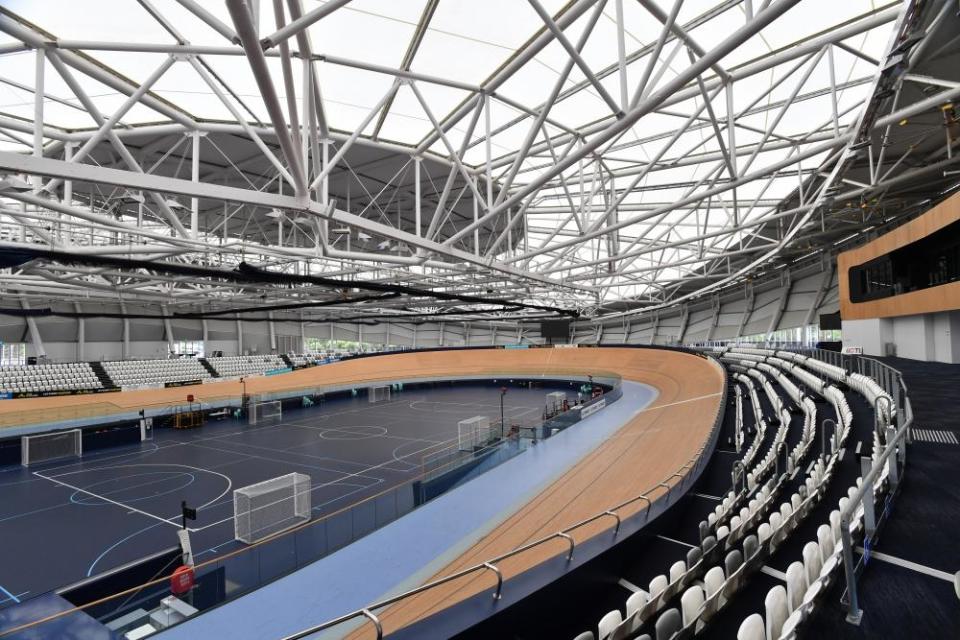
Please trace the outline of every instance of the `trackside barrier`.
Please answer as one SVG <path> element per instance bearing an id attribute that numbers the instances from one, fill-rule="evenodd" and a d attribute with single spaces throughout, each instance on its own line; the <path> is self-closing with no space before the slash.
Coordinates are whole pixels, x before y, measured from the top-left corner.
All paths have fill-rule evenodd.
<path id="1" fill-rule="evenodd" d="M 472 574 L 484 571 L 493 571 L 497 577 L 497 588 L 491 596 L 495 599 L 500 599 L 503 586 L 503 577 L 496 564 L 558 539 L 565 539 L 568 544 L 566 558 L 567 562 L 572 561 L 577 543 L 571 533 L 589 524 L 606 517 L 614 518 L 615 524 L 612 534 L 615 538 L 619 533 L 622 520 L 617 511 L 641 499 L 647 503 L 643 511 L 644 525 L 649 517 L 649 512 L 652 502 L 646 494 L 641 494 L 621 503 L 616 506 L 580 521 L 561 531 L 554 533 L 481 563 L 384 600 L 371 604 L 366 607 L 284 637 L 282 640 L 299 640 L 358 618 L 364 617 L 375 623 L 378 640 L 382 639 L 383 631 L 378 619 L 370 612 L 384 608 L 411 597 Z M 666 488 L 666 492 L 662 494 L 668 505 L 672 490 L 679 487 L 681 491 L 686 482 L 710 457 L 703 455 L 707 447 L 699 449 L 696 456 L 679 469 L 690 469 L 692 473 L 684 474 L 676 472 L 667 477 L 664 481 L 656 484 L 654 490 L 658 488 Z M 671 480 L 680 477 L 680 483 L 670 484 Z"/>

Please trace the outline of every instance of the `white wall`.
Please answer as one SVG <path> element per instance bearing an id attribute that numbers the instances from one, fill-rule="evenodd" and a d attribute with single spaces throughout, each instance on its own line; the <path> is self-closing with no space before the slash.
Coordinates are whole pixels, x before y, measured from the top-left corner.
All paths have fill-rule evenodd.
<path id="1" fill-rule="evenodd" d="M 861 347 L 866 355 L 879 356 L 886 354 L 884 344 L 891 343 L 895 346 L 897 356 L 912 359 L 950 363 L 960 363 L 960 311 L 952 311 L 938 313 L 875 319 L 842 321 L 843 347 Z"/>
<path id="2" fill-rule="evenodd" d="M 682 333 L 685 344 L 708 339 L 719 340 L 805 325 L 808 319 L 815 324 L 819 314 L 836 312 L 838 305 L 836 271 L 815 262 L 796 269 L 788 280 L 781 274 L 690 303 L 632 317 L 609 320 L 600 327 L 590 319 L 573 323 L 573 342 L 593 345 L 598 340 L 604 344 L 673 344 Z M 417 348 L 501 345 L 518 343 L 543 344 L 538 321 L 519 325 L 514 322 L 440 322 L 363 324 L 354 322 L 300 322 L 299 314 L 276 312 L 272 330 L 278 348 L 298 343 L 301 336 L 397 345 Z M 129 350 L 124 353 L 123 320 L 116 318 L 88 318 L 83 321 L 85 337 L 83 360 L 166 357 L 169 348 L 164 321 L 148 318 L 129 319 Z M 271 353 L 271 322 L 238 321 L 234 318 L 220 317 L 206 320 L 206 352 L 221 350 L 226 355 Z M 80 320 L 52 316 L 36 320 L 49 359 L 61 362 L 79 360 Z M 31 340 L 25 319 L 13 316 L 0 316 L 0 340 L 18 342 Z M 951 341 L 947 347 L 940 346 L 951 327 L 953 335 L 960 335 L 959 319 L 938 320 L 943 327 L 931 333 L 922 346 L 927 352 L 958 349 Z M 172 339 L 202 339 L 204 332 L 201 320 L 171 319 Z M 120 305 L 82 304 L 81 311 L 121 313 Z M 127 303 L 126 313 L 157 314 L 160 309 Z M 50 304 L 44 304 L 73 311 L 74 305 Z M 882 339 L 876 338 L 876 353 L 882 353 Z M 28 355 L 37 355 L 32 345 L 28 345 Z M 774 323 L 778 308 L 784 311 Z"/>

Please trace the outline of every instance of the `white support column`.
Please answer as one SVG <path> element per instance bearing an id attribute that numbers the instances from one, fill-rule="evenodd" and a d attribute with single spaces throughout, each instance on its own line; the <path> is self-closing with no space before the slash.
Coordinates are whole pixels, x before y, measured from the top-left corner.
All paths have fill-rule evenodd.
<path id="1" fill-rule="evenodd" d="M 785 282 L 782 288 L 782 293 L 770 322 L 767 333 L 767 339 L 769 340 L 772 333 L 776 331 L 778 325 L 788 301 L 792 286 L 789 270 L 784 273 Z"/>
<path id="2" fill-rule="evenodd" d="M 479 237 L 479 227 L 476 227 L 473 231 L 473 235 L 474 255 L 480 256 Z M 476 198 L 473 198 L 473 220 L 475 224 L 479 220 L 479 204 Z"/>
<path id="3" fill-rule="evenodd" d="M 439 346 L 444 346 L 444 332 L 445 326 L 443 322 L 441 320 L 440 324 L 439 339 Z"/>
<path id="4" fill-rule="evenodd" d="M 814 320 L 818 309 L 827 292 L 832 281 L 836 266 L 835 260 L 831 260 L 829 266 L 824 270 L 818 290 L 806 315 L 804 324 L 809 325 L 814 324 Z"/>
<path id="5" fill-rule="evenodd" d="M 421 217 L 422 213 L 421 208 L 421 169 L 422 157 L 413 157 L 414 164 L 415 210 L 415 228 L 414 233 L 418 236 L 422 236 Z"/>
<path id="6" fill-rule="evenodd" d="M 206 318 L 201 318 L 202 336 L 203 345 L 204 349 L 204 356 L 207 355 L 209 335 L 208 327 L 208 323 Z"/>
<path id="7" fill-rule="evenodd" d="M 66 179 L 63 183 L 63 196 L 62 203 L 68 206 L 72 206 L 73 190 L 73 180 Z M 72 142 L 67 142 L 64 146 L 64 161 L 69 162 L 71 159 L 75 150 L 76 143 Z M 62 222 L 58 222 L 57 237 L 58 241 L 62 244 L 67 244 L 63 236 Z M 57 211 L 58 221 L 62 221 L 64 213 Z M 142 208 L 142 204 L 139 206 Z"/>
<path id="8" fill-rule="evenodd" d="M 201 132 L 195 131 L 190 134 L 192 139 L 191 178 L 194 183 L 199 183 L 200 155 L 200 140 Z M 190 237 L 196 240 L 198 237 L 199 215 L 199 199 L 194 196 L 191 200 Z"/>
<path id="9" fill-rule="evenodd" d="M 76 359 L 79 363 L 85 361 L 85 345 L 86 341 L 85 336 L 85 318 L 81 317 L 78 319 L 76 339 L 77 346 L 76 349 Z M 74 308 L 77 313 L 83 312 L 79 303 L 74 303 Z"/>
<path id="10" fill-rule="evenodd" d="M 122 345 L 121 360 L 127 360 L 130 356 L 130 325 L 128 317 L 124 317 L 122 320 Z M 120 305 L 121 312 L 126 316 L 127 310 L 125 303 L 121 300 Z"/>
<path id="11" fill-rule="evenodd" d="M 745 308 L 740 321 L 738 329 L 734 337 L 737 338 L 742 337 L 744 329 L 753 311 L 754 305 L 754 295 L 752 286 L 747 289 L 747 300 Z"/>
<path id="12" fill-rule="evenodd" d="M 161 307 L 164 318 L 163 320 L 166 337 L 168 345 L 168 352 L 173 352 L 174 348 L 175 339 L 171 323 L 169 317 L 169 313 L 167 305 L 162 305 Z"/>
<path id="13" fill-rule="evenodd" d="M 618 58 L 618 66 L 620 90 L 620 106 L 623 111 L 629 110 L 629 99 L 627 87 L 627 74 L 625 56 L 625 28 L 623 8 L 623 0 L 615 0 L 617 38 Z"/>
<path id="14" fill-rule="evenodd" d="M 713 313 L 706 337 L 706 341 L 709 341 L 713 339 L 714 332 L 718 324 L 721 305 L 719 297 L 714 297 L 713 302 Z"/>
<path id="15" fill-rule="evenodd" d="M 681 323 L 676 340 L 678 344 L 682 344 L 688 326 L 689 320 L 689 308 L 686 306 L 684 306 L 682 315 L 681 319 Z"/>
<path id="16" fill-rule="evenodd" d="M 33 156 L 38 157 L 43 157 L 44 104 L 44 81 L 45 59 L 45 49 L 41 47 L 36 49 L 35 58 L 34 116 L 33 147 Z M 39 190 L 43 183 L 43 177 L 35 174 L 31 179 L 35 193 Z"/>
<path id="17" fill-rule="evenodd" d="M 273 313 L 271 310 L 268 314 L 269 322 L 268 322 L 270 345 L 271 352 L 274 353 L 277 351 L 277 339 Z"/>
<path id="18" fill-rule="evenodd" d="M 237 347 L 237 355 L 243 355 L 244 348 L 243 345 L 243 330 L 241 318 L 238 314 L 236 317 Z"/>
<path id="19" fill-rule="evenodd" d="M 34 318 L 30 316 L 27 316 L 26 320 L 30 336 L 31 343 L 34 347 L 34 351 L 37 357 L 42 358 L 46 356 L 45 350 L 38 327 Z M 21 298 L 21 302 L 22 308 L 26 310 L 30 309 L 30 306 L 28 302 L 25 298 Z"/>

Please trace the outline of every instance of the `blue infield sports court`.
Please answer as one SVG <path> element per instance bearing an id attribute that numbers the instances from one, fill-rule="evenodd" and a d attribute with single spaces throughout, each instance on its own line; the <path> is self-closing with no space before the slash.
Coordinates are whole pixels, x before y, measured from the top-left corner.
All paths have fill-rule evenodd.
<path id="1" fill-rule="evenodd" d="M 192 544 L 198 562 L 240 547 L 234 539 L 233 490 L 292 472 L 310 475 L 314 519 L 416 478 L 421 473 L 423 456 L 457 445 L 458 421 L 479 415 L 500 419 L 500 385 L 461 383 L 395 392 L 389 401 L 371 404 L 365 395 L 335 398 L 309 408 L 285 410 L 281 420 L 251 427 L 244 418 L 213 421 L 193 430 L 156 429 L 153 441 L 92 451 L 77 459 L 27 467 L 0 467 L 0 540 L 0 608 L 177 545 L 176 531 L 181 527 L 181 500 L 198 510 L 197 519 L 190 523 Z M 511 386 L 505 398 L 504 413 L 507 421 L 536 421 L 543 410 L 545 393 L 560 388 Z"/>

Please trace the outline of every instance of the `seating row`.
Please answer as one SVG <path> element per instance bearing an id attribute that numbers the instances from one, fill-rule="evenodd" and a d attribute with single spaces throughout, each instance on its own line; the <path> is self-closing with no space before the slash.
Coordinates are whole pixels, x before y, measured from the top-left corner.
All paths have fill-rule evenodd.
<path id="1" fill-rule="evenodd" d="M 762 544 L 770 543 L 770 551 L 807 515 L 827 484 L 840 457 L 853 417 L 843 393 L 785 360 L 777 359 L 774 364 L 758 368 L 774 378 L 805 414 L 800 443 L 789 453 L 792 466 L 796 467 L 808 452 L 815 432 L 816 404 L 785 375 L 787 370 L 813 391 L 819 393 L 835 408 L 839 425 L 832 454 L 826 467 L 822 460 L 815 461 L 805 482 L 795 494 L 757 528 L 756 538 Z M 748 529 L 770 501 L 771 487 L 777 478 L 772 478 L 738 515 L 731 516 L 730 527 L 719 524 L 718 512 L 731 510 L 734 491 L 725 496 L 726 505 L 721 505 L 701 527 L 702 547 L 690 550 L 687 561 L 693 563 L 705 557 L 704 550 L 716 548 L 716 539 L 728 541 L 724 567 L 716 566 L 707 571 L 702 586 L 694 585 L 683 592 L 679 609 L 666 610 L 656 621 L 655 633 L 658 640 L 693 636 L 742 582 L 739 578 L 728 584 L 729 577 L 740 576 L 736 553 L 729 545 L 742 537 L 745 547 L 750 547 L 753 534 L 742 536 L 736 532 Z M 830 513 L 830 525 L 819 527 L 817 541 L 803 548 L 803 561 L 790 565 L 787 589 L 771 590 L 767 597 L 769 626 L 760 618 L 760 635 L 749 637 L 771 639 L 794 637 L 796 627 L 809 612 L 814 598 L 823 590 L 838 564 L 840 510 Z M 627 601 L 624 616 L 613 610 L 601 619 L 596 638 L 630 638 L 656 610 L 683 588 L 684 577 L 693 574 L 681 560 L 670 568 L 670 577 L 660 576 L 651 581 L 650 592 L 635 592 Z M 757 359 L 746 358 L 747 362 L 730 366 L 746 372 L 733 375 L 749 389 L 753 388 L 751 377 L 758 380 L 769 394 L 771 390 L 758 373 L 750 373 L 749 362 L 760 363 Z M 737 386 L 737 424 L 742 429 L 742 396 Z M 757 619 L 753 616 L 744 623 L 744 632 L 757 629 Z M 841 510 L 857 490 L 854 486 L 840 503 Z M 584 632 L 576 640 L 594 639 L 594 632 Z M 717 526 L 717 538 L 707 535 L 711 526 Z M 879 444 L 875 436 L 874 459 L 879 453 Z M 763 415 L 757 410 L 758 402 L 754 398 L 755 416 Z M 761 431 L 751 447 L 763 439 Z M 748 548 L 740 556 L 750 558 Z M 779 402 L 771 397 L 771 405 L 778 406 Z M 789 421 L 788 415 L 781 419 L 782 424 Z M 766 457 L 757 467 L 768 462 Z"/>
<path id="2" fill-rule="evenodd" d="M 169 382 L 181 382 L 193 380 L 200 380 L 212 377 L 210 373 L 196 358 L 178 358 L 176 359 L 154 360 L 118 361 L 103 362 L 102 366 L 114 383 L 121 387 L 162 384 Z"/>
<path id="3" fill-rule="evenodd" d="M 286 367 L 287 363 L 278 355 L 268 354 L 264 355 L 231 356 L 207 358 L 207 362 L 223 377 L 228 377 L 250 375 L 261 375 L 267 371 Z"/>
<path id="4" fill-rule="evenodd" d="M 0 368 L 0 392 L 21 393 L 33 393 L 57 391 L 85 390 L 98 389 L 104 386 L 88 363 L 76 363 L 33 365 L 20 365 Z"/>

